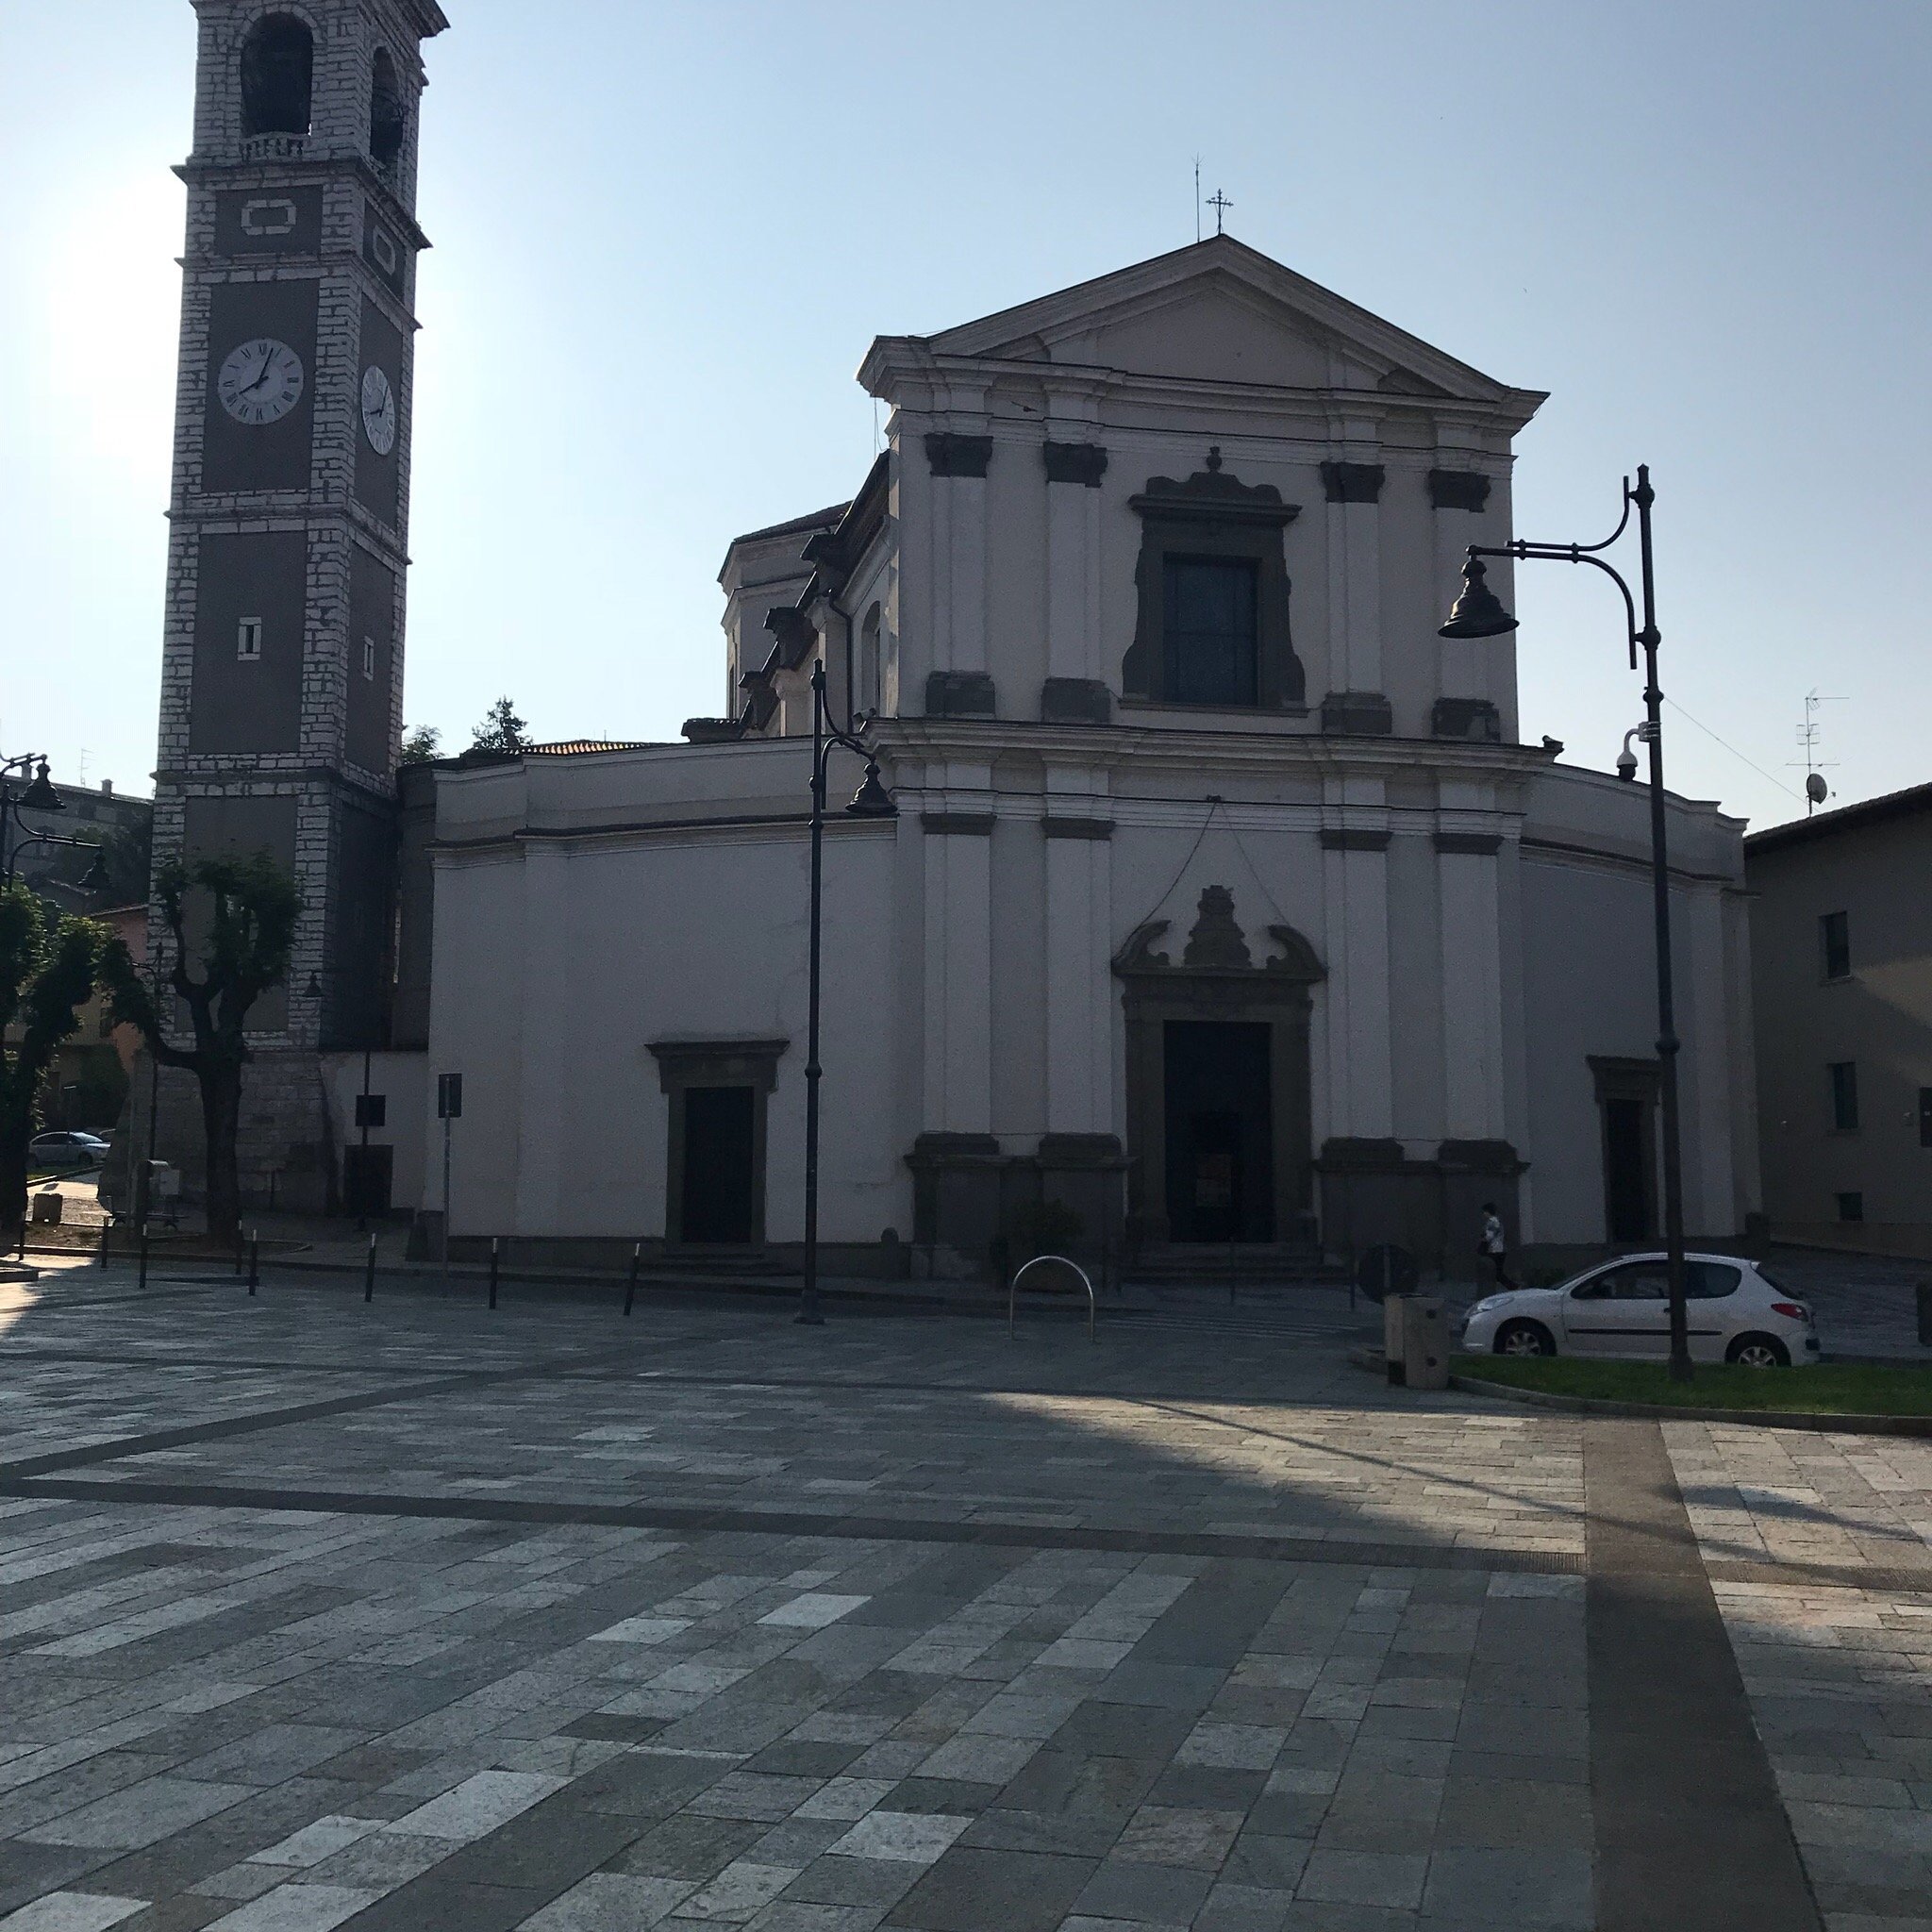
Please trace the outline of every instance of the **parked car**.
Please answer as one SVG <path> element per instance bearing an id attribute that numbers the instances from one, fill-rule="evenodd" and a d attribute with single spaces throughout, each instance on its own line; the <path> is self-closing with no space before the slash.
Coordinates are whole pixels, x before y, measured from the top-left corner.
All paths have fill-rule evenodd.
<path id="1" fill-rule="evenodd" d="M 1665 1361 L 1670 1351 L 1667 1257 L 1658 1253 L 1623 1257 L 1548 1288 L 1524 1288 L 1486 1296 L 1470 1310 L 1460 1340 L 1463 1350 L 1518 1356 L 1567 1356 Z M 1757 1262 L 1738 1257 L 1702 1253 L 1686 1257 L 1686 1297 L 1690 1350 L 1693 1361 L 1777 1368 L 1815 1362 L 1820 1348 L 1811 1310 Z"/>
<path id="2" fill-rule="evenodd" d="M 108 1141 L 92 1134 L 76 1131 L 52 1131 L 34 1137 L 28 1143 L 28 1168 L 35 1170 L 96 1167 L 102 1163 L 109 1150 Z"/>

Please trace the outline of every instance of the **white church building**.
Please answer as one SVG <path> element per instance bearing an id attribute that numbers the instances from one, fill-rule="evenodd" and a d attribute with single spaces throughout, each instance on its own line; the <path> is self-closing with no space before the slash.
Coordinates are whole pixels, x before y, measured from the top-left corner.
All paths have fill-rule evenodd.
<path id="1" fill-rule="evenodd" d="M 442 1209 L 437 1074 L 463 1075 L 463 1115 L 451 1127 L 450 1232 L 539 1248 L 784 1254 L 802 1240 L 811 665 L 823 662 L 837 722 L 863 713 L 897 817 L 844 816 L 860 768 L 840 754 L 825 839 L 822 1233 L 831 1271 L 973 1271 L 1029 1202 L 1064 1203 L 1089 1243 L 1354 1251 L 1386 1240 L 1467 1271 L 1478 1204 L 1494 1198 L 1522 1243 L 1641 1240 L 1657 1225 L 1657 1076 L 1645 791 L 1519 741 L 1515 639 L 1440 640 L 1467 544 L 1510 539 L 1512 441 L 1544 398 L 1497 382 L 1230 239 L 1219 237 L 937 335 L 875 340 L 858 379 L 890 411 L 884 451 L 850 502 L 733 541 L 723 561 L 724 706 L 675 743 L 551 748 L 405 771 L 396 1044 L 425 1051 L 380 1055 L 400 1205 Z M 1758 1208 L 1741 824 L 1708 803 L 1670 801 L 1688 1226 L 1726 1237 Z M 335 1071 L 344 1118 L 361 1057 Z"/>

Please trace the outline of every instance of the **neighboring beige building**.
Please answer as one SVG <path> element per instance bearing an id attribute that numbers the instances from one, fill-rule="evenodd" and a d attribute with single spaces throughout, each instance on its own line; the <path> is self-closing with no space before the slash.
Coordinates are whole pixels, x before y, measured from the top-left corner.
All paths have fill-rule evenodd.
<path id="1" fill-rule="evenodd" d="M 1755 898 L 1751 920 L 1763 1187 L 1774 1229 L 1779 1236 L 1860 1249 L 1932 1257 L 1932 783 L 1753 835 L 1745 840 L 1746 879 Z"/>

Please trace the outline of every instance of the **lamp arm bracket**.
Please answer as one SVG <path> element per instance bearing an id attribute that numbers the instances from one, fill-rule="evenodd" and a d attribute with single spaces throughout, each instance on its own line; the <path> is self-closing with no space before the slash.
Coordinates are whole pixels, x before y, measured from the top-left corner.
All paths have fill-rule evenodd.
<path id="1" fill-rule="evenodd" d="M 1639 627 L 1635 603 L 1629 585 L 1618 570 L 1594 553 L 1605 545 L 1553 544 L 1518 540 L 1503 545 L 1470 545 L 1469 556 L 1507 557 L 1521 560 L 1552 560 L 1593 566 L 1610 578 L 1618 587 L 1625 606 L 1631 669 L 1637 668 L 1637 651 L 1640 642 L 1656 642 L 1655 637 L 1647 639 Z M 1607 541 L 1613 541 L 1627 523 L 1628 508 L 1627 501 L 1624 521 Z"/>

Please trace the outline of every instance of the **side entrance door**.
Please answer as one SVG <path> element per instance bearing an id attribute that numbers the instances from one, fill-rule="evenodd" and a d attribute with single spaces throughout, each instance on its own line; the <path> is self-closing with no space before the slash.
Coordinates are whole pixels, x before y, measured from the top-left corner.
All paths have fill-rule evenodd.
<path id="1" fill-rule="evenodd" d="M 683 1089 L 684 1128 L 680 1232 L 685 1242 L 745 1244 L 754 1240 L 755 1130 L 755 1093 L 750 1086 L 693 1086 Z"/>

